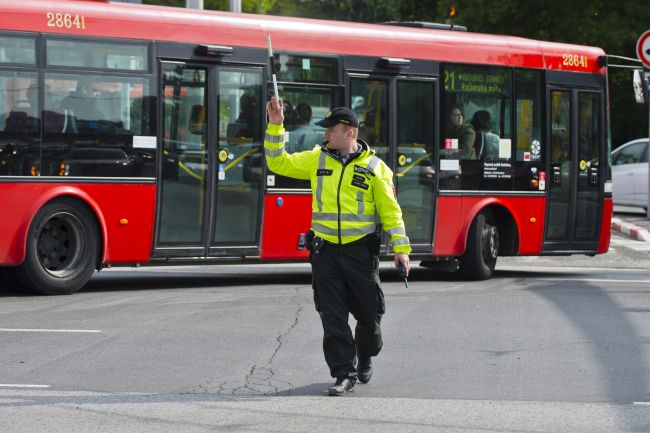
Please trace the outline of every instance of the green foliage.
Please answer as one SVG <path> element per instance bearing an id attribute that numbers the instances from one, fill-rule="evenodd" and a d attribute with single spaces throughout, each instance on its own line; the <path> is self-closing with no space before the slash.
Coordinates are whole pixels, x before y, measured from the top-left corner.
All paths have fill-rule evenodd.
<path id="1" fill-rule="evenodd" d="M 182 7 L 182 8 L 186 7 L 186 0 L 142 0 L 143 5 L 144 4 L 159 5 L 163 6 Z M 225 11 L 229 9 L 229 0 L 204 0 L 204 9 L 209 10 L 221 10 Z"/>

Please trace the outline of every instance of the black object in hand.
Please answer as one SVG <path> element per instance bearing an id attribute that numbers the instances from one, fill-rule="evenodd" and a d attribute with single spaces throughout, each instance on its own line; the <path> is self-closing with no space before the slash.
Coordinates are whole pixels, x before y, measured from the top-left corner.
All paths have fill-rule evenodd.
<path id="1" fill-rule="evenodd" d="M 406 288 L 408 288 L 408 283 L 407 279 L 406 270 L 403 264 L 401 263 L 399 263 L 398 268 L 398 272 L 401 278 L 403 278 Z"/>

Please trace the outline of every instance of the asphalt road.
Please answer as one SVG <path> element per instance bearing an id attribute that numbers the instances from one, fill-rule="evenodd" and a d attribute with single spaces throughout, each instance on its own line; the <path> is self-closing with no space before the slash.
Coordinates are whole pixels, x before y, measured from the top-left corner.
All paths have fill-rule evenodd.
<path id="1" fill-rule="evenodd" d="M 650 252 L 646 245 L 615 236 L 610 254 L 593 258 L 583 257 L 500 259 L 495 276 L 486 282 L 467 282 L 452 274 L 415 268 L 407 290 L 387 264 L 382 274 L 388 307 L 383 323 L 385 348 L 375 362 L 375 374 L 369 384 L 356 386 L 354 394 L 341 398 L 324 397 L 323 391 L 331 382 L 321 351 L 322 328 L 312 304 L 309 267 L 305 265 L 217 266 L 108 270 L 98 273 L 85 290 L 71 296 L 30 297 L 0 290 L 0 415 L 2 432 L 123 432 L 158 431 L 309 432 L 332 431 L 379 432 L 595 432 L 650 431 Z"/>

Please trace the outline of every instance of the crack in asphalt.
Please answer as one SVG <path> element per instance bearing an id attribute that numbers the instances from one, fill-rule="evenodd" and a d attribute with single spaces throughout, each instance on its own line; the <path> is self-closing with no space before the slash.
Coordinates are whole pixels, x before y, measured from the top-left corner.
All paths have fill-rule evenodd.
<path id="1" fill-rule="evenodd" d="M 305 306 L 299 306 L 295 313 L 293 322 L 286 331 L 280 333 L 276 339 L 276 347 L 264 366 L 253 365 L 243 380 L 243 385 L 241 381 L 234 381 L 220 382 L 216 391 L 219 394 L 237 395 L 248 394 L 260 394 L 264 395 L 277 393 L 281 391 L 291 391 L 295 386 L 289 382 L 275 378 L 275 373 L 271 367 L 282 346 L 287 336 L 297 325 L 299 320 L 299 316 Z M 199 385 L 199 389 L 209 392 L 209 388 L 214 383 L 209 379 L 205 384 Z"/>

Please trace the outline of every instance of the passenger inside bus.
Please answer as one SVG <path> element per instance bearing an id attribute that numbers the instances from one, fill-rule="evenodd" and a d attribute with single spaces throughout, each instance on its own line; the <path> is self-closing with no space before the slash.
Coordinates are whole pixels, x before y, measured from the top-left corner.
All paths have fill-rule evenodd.
<path id="1" fill-rule="evenodd" d="M 307 150 L 312 148 L 322 140 L 323 134 L 321 133 L 314 132 L 310 125 L 310 123 L 312 116 L 312 109 L 310 105 L 301 101 L 296 107 L 295 112 L 296 124 L 296 128 L 289 133 L 289 138 L 287 151 L 291 153 L 297 151 Z"/>
<path id="2" fill-rule="evenodd" d="M 38 107 L 37 100 L 36 86 L 33 84 L 24 90 L 26 99 L 19 99 L 13 103 L 10 112 L 6 115 L 4 132 L 33 132 L 37 130 L 38 126 L 38 118 L 37 111 Z M 19 95 L 22 90 L 18 89 Z"/>
<path id="3" fill-rule="evenodd" d="M 243 93 L 239 100 L 239 114 L 237 118 L 234 122 L 228 124 L 227 129 L 227 134 L 230 142 L 235 143 L 242 139 L 247 139 L 243 141 L 251 141 L 255 134 L 257 119 L 256 113 L 257 107 L 257 101 L 255 95 L 248 93 Z"/>
<path id="4" fill-rule="evenodd" d="M 61 101 L 61 108 L 72 110 L 78 119 L 89 120 L 100 120 L 105 118 L 104 114 L 96 105 L 97 99 L 101 92 L 98 84 L 94 79 L 88 78 L 81 78 L 77 83 L 76 91 L 72 92 Z"/>
<path id="5" fill-rule="evenodd" d="M 476 133 L 472 125 L 464 122 L 465 118 L 464 116 L 463 107 L 459 104 L 455 104 L 450 111 L 449 126 L 448 134 L 450 138 L 458 140 L 458 148 L 460 151 L 460 157 L 463 159 L 477 159 L 477 154 L 475 148 L 475 143 Z"/>
<path id="6" fill-rule="evenodd" d="M 478 159 L 485 160 L 495 160 L 499 159 L 499 136 L 492 132 L 492 122 L 490 113 L 484 110 L 480 110 L 475 112 L 471 122 L 476 132 L 475 151 Z"/>

